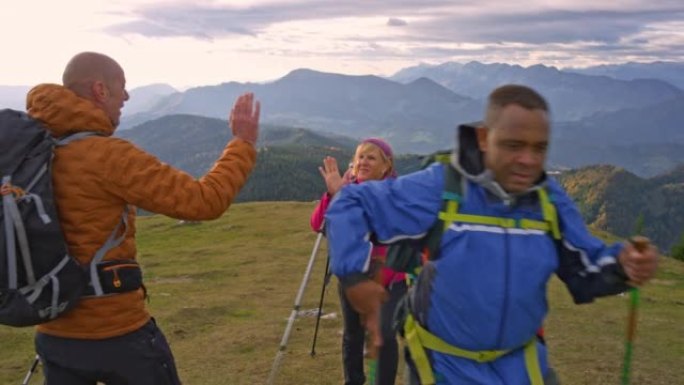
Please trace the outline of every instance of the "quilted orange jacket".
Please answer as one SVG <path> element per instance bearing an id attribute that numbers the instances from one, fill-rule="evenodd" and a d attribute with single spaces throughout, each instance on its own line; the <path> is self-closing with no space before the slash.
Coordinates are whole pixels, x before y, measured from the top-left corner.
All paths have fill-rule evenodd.
<path id="1" fill-rule="evenodd" d="M 126 140 L 111 137 L 115 129 L 104 112 L 89 101 L 58 85 L 42 84 L 32 89 L 27 96 L 27 110 L 29 115 L 43 122 L 55 138 L 81 131 L 91 131 L 104 135 L 85 138 L 56 149 L 53 164 L 53 187 L 62 229 L 71 255 L 86 266 L 118 224 L 124 211 L 128 207 L 128 228 L 123 243 L 107 253 L 104 259 L 136 259 L 135 228 L 135 206 L 148 211 L 163 214 L 177 219 L 206 220 L 217 218 L 225 212 L 245 182 L 256 160 L 256 151 L 253 145 L 236 138 L 229 142 L 209 172 L 198 180 L 186 173 L 164 163 Z M 96 298 L 85 298 L 71 311 L 50 322 L 38 326 L 39 332 L 60 337 L 84 339 L 100 339 L 119 336 L 138 329 L 151 318 L 145 307 L 144 295 L 141 289 L 133 292 Z"/>

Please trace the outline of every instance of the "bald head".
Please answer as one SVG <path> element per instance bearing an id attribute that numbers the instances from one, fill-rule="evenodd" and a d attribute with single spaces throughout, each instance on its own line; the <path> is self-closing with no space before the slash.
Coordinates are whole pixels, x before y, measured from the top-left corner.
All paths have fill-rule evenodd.
<path id="1" fill-rule="evenodd" d="M 64 71 L 62 79 L 63 85 L 67 88 L 73 91 L 78 95 L 90 99 L 92 96 L 92 84 L 98 81 L 108 84 L 114 78 L 123 71 L 116 61 L 105 55 L 93 52 L 82 52 L 73 57 L 67 65 Z"/>
<path id="2" fill-rule="evenodd" d="M 74 56 L 67 65 L 64 71 L 62 79 L 63 85 L 80 97 L 89 100 L 98 108 L 104 111 L 110 119 L 115 128 L 118 124 L 124 102 L 128 100 L 129 96 L 125 88 L 125 76 L 122 68 L 115 60 L 103 54 L 92 52 L 83 52 Z"/>

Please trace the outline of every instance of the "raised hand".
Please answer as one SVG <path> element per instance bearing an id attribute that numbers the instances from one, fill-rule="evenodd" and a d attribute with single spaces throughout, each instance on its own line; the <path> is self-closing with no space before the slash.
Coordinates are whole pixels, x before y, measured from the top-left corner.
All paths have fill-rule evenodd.
<path id="1" fill-rule="evenodd" d="M 337 162 L 335 158 L 328 156 L 323 160 L 323 167 L 319 167 L 319 171 L 324 179 L 326 184 L 328 193 L 331 195 L 335 195 L 341 188 L 344 183 L 339 171 Z"/>
<path id="2" fill-rule="evenodd" d="M 247 93 L 238 97 L 230 113 L 229 122 L 232 132 L 234 136 L 252 144 L 255 146 L 258 138 L 259 125 L 260 107 L 259 101 L 254 102 L 254 97 L 253 93 Z"/>

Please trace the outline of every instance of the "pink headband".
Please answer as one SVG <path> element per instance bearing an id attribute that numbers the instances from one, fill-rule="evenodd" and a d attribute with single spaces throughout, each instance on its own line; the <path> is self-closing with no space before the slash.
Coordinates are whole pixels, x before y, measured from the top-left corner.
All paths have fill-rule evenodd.
<path id="1" fill-rule="evenodd" d="M 365 139 L 360 143 L 370 143 L 379 147 L 388 158 L 392 159 L 393 157 L 393 152 L 391 146 L 385 141 L 379 138 L 373 137 Z"/>

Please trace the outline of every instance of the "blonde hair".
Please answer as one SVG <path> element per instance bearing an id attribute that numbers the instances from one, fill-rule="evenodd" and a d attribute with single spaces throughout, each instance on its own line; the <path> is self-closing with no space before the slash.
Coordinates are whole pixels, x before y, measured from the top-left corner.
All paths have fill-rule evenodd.
<path id="1" fill-rule="evenodd" d="M 368 142 L 363 142 L 357 146 L 356 151 L 351 163 L 352 174 L 355 178 L 358 174 L 359 165 L 358 164 L 357 159 L 360 154 L 367 153 L 373 151 L 375 151 L 379 153 L 382 160 L 388 167 L 383 176 L 383 178 L 387 177 L 393 173 L 394 169 L 393 159 L 387 156 L 383 150 L 378 146 L 372 143 Z"/>

